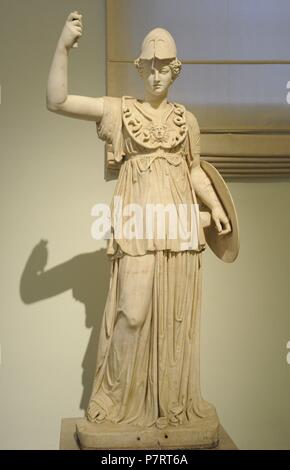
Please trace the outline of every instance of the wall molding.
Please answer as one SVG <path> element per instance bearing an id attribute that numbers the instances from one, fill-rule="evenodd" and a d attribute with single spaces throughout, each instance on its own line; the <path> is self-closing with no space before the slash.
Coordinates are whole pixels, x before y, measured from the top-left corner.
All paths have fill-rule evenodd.
<path id="1" fill-rule="evenodd" d="M 281 60 L 267 59 L 230 59 L 232 60 L 224 59 L 215 60 L 201 59 L 180 59 L 181 63 L 185 65 L 268 65 L 290 65 L 290 60 L 286 60 L 282 59 Z M 116 59 L 111 57 L 107 57 L 107 62 L 124 64 L 133 64 L 135 59 L 121 58 Z"/>

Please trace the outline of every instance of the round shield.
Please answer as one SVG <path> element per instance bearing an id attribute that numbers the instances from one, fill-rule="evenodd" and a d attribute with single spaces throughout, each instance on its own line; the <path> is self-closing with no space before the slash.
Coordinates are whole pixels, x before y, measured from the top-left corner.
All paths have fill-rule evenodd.
<path id="1" fill-rule="evenodd" d="M 200 165 L 209 178 L 217 194 L 230 221 L 231 227 L 231 233 L 224 235 L 219 235 L 213 220 L 210 225 L 204 228 L 205 237 L 208 245 L 218 258 L 225 262 L 231 263 L 237 258 L 240 246 L 238 221 L 234 203 L 229 190 L 224 180 L 216 168 L 207 161 L 201 161 Z"/>

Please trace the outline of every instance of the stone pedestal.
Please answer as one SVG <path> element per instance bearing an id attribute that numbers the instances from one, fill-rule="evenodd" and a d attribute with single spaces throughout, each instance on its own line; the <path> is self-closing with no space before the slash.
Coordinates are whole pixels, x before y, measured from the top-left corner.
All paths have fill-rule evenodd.
<path id="1" fill-rule="evenodd" d="M 212 419 L 212 423 L 208 422 L 204 424 L 206 431 L 202 430 L 197 423 L 193 426 L 173 427 L 161 429 L 154 428 L 150 428 L 146 430 L 127 425 L 126 426 L 102 424 L 95 424 L 89 423 L 85 418 L 68 418 L 61 421 L 60 450 L 67 450 L 93 449 L 106 450 L 137 449 L 156 450 L 169 449 L 173 450 L 184 449 L 195 449 L 236 450 L 237 447 L 225 431 L 222 426 L 217 427 L 216 420 Z"/>

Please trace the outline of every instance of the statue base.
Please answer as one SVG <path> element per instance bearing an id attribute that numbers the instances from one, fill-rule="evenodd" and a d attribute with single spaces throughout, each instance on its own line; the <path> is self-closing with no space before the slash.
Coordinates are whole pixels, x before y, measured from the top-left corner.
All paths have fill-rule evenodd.
<path id="1" fill-rule="evenodd" d="M 85 418 L 78 419 L 76 425 L 76 432 L 78 441 L 81 449 L 85 450 L 90 449 L 108 450 L 145 449 L 149 450 L 158 449 L 208 449 L 217 447 L 219 442 L 219 422 L 217 416 L 212 416 L 205 418 L 197 418 L 196 422 L 186 425 L 170 426 L 160 429 L 155 426 L 147 428 L 143 428 L 131 425 L 104 423 L 91 423 Z"/>

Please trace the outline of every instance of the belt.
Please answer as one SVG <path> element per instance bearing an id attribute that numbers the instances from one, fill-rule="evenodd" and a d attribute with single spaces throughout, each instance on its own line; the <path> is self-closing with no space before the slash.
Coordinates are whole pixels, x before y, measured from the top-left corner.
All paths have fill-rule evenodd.
<path id="1" fill-rule="evenodd" d="M 151 154 L 135 155 L 128 157 L 126 157 L 126 161 L 131 165 L 132 171 L 133 182 L 137 182 L 137 172 L 140 176 L 145 173 L 149 170 L 151 170 L 151 167 L 154 161 L 158 159 L 163 159 L 167 161 L 171 165 L 176 167 L 180 165 L 185 158 L 185 154 L 181 153 L 175 154 L 158 153 L 153 155 Z M 145 165 L 140 166 L 140 161 L 145 160 L 143 159 L 148 159 Z M 168 166 L 166 164 L 165 170 L 165 174 L 169 174 L 168 170 Z"/>

